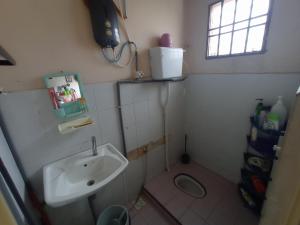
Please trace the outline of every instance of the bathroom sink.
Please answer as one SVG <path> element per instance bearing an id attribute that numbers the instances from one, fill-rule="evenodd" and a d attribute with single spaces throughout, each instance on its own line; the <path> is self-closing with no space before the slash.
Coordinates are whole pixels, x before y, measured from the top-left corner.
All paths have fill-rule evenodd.
<path id="1" fill-rule="evenodd" d="M 128 160 L 111 144 L 107 144 L 97 147 L 97 155 L 93 156 L 92 149 L 75 155 L 59 160 L 44 167 L 43 172 L 44 190 L 45 200 L 47 204 L 53 207 L 61 206 L 70 203 L 79 199 L 93 194 L 116 178 L 120 173 L 124 171 L 128 164 Z"/>

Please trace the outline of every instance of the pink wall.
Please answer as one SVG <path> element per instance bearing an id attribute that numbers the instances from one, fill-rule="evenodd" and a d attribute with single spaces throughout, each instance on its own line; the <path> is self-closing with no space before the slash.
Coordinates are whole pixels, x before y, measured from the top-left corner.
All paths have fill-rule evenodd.
<path id="1" fill-rule="evenodd" d="M 92 35 L 89 13 L 82 0 L 61 0 L 41 1 L 31 0 L 23 1 L 12 0 L 1 2 L 0 13 L 0 43 L 13 57 L 16 61 L 18 65 L 11 67 L 4 66 L 0 67 L 0 86 L 9 91 L 43 88 L 42 77 L 45 74 L 62 70 L 79 72 L 82 76 L 84 83 L 92 83 L 110 81 L 128 78 L 131 76 L 132 72 L 130 68 L 121 69 L 114 67 L 106 62 L 100 52 L 100 48 L 95 42 Z M 175 46 L 182 46 L 183 0 L 128 0 L 128 13 L 127 28 L 132 40 L 136 42 L 139 48 L 141 69 L 145 71 L 146 75 L 150 75 L 148 59 L 148 48 L 156 45 L 156 38 L 164 32 L 171 33 Z"/>
<path id="2" fill-rule="evenodd" d="M 208 74 L 214 73 L 225 74 L 261 73 L 295 73 L 300 72 L 300 47 L 299 43 L 300 37 L 300 27 L 299 18 L 300 0 L 273 0 L 273 8 L 269 33 L 267 41 L 267 53 L 260 55 L 245 56 L 205 60 L 206 50 L 206 46 L 208 15 L 208 5 L 217 0 L 187 0 L 185 6 L 185 35 L 185 46 L 187 51 L 186 55 L 190 73 L 199 74 L 199 73 Z"/>

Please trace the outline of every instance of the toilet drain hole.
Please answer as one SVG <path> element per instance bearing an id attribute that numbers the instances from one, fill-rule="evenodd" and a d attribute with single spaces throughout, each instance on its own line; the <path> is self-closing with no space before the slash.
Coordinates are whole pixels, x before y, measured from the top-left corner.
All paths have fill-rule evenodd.
<path id="1" fill-rule="evenodd" d="M 201 183 L 196 179 L 192 176 L 188 174 L 182 173 L 178 174 L 174 177 L 174 183 L 177 188 L 183 192 L 195 198 L 200 199 L 204 198 L 206 195 L 207 194 L 206 189 L 202 183 Z"/>

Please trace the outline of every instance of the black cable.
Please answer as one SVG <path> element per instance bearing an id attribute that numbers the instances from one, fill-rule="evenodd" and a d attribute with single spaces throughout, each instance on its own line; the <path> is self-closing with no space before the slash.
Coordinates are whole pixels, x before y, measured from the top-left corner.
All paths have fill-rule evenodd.
<path id="1" fill-rule="evenodd" d="M 130 49 L 132 45 L 135 49 L 135 53 L 137 51 L 137 47 L 135 43 L 130 41 L 126 41 L 128 42 L 123 43 L 120 48 L 120 49 L 117 54 L 118 55 L 116 55 L 112 58 L 108 56 L 104 50 L 105 49 L 109 49 L 107 48 L 103 48 L 101 49 L 104 56 L 106 60 L 110 63 L 111 63 L 115 64 L 119 62 L 123 54 L 124 49 L 127 45 Z M 112 50 L 114 51 L 113 47 Z"/>
<path id="2" fill-rule="evenodd" d="M 119 117 L 121 129 L 121 133 L 123 149 L 123 154 L 127 159 L 127 149 L 125 136 L 125 132 L 123 120 L 121 105 L 121 83 L 119 82 L 117 82 L 117 99 L 118 107 Z"/>

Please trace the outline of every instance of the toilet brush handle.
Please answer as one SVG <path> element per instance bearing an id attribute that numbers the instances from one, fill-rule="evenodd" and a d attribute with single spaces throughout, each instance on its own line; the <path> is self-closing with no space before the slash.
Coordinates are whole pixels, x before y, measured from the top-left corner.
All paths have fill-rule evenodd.
<path id="1" fill-rule="evenodd" d="M 187 134 L 185 134 L 185 154 L 187 151 Z"/>

